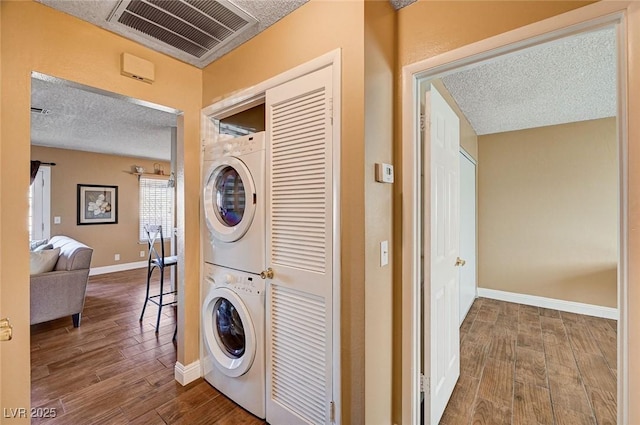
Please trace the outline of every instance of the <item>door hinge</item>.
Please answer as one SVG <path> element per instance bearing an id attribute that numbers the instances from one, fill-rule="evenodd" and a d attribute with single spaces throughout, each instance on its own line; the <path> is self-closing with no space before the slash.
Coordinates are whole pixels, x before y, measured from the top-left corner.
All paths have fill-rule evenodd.
<path id="1" fill-rule="evenodd" d="M 430 378 L 426 377 L 424 374 L 420 374 L 420 392 L 426 394 L 430 393 Z"/>
<path id="2" fill-rule="evenodd" d="M 335 423 L 335 404 L 332 400 L 329 404 L 329 414 L 330 418 L 329 418 L 331 423 Z"/>
<path id="3" fill-rule="evenodd" d="M 329 116 L 331 125 L 333 125 L 333 98 L 329 98 L 328 100 L 328 104 Z"/>

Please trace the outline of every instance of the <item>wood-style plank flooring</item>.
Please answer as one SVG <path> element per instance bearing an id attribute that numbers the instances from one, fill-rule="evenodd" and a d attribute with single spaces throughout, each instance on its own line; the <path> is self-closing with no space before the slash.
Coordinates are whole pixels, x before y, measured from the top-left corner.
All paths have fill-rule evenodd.
<path id="1" fill-rule="evenodd" d="M 156 306 L 149 303 L 142 324 L 138 320 L 144 299 L 146 268 L 90 277 L 81 327 L 73 329 L 71 317 L 31 326 L 31 408 L 56 409 L 56 418 L 32 419 L 33 424 L 181 424 L 256 425 L 265 423 L 242 409 L 201 379 L 183 387 L 174 380 L 174 367 L 176 360 L 176 347 L 172 340 L 175 323 L 175 310 L 170 307 L 163 308 L 160 331 L 155 334 Z"/>
<path id="2" fill-rule="evenodd" d="M 138 320 L 144 297 L 146 269 L 90 277 L 81 327 L 73 329 L 70 317 L 31 326 L 32 386 L 32 408 L 56 408 L 56 418 L 33 419 L 33 424 L 178 424 L 261 425 L 265 423 L 242 409 L 201 379 L 183 387 L 174 380 L 176 348 L 172 340 L 176 312 L 171 308 L 164 308 L 160 331 L 156 336 L 154 330 L 157 307 L 149 303 L 142 325 Z M 479 298 L 474 303 L 461 328 L 461 375 L 441 422 L 445 425 L 515 424 L 598 425 L 616 424 L 616 321 L 608 320 Z"/>
<path id="3" fill-rule="evenodd" d="M 617 325 L 616 321 L 487 299 L 478 298 L 474 303 L 460 330 L 461 348 L 461 370 L 460 377 L 440 423 L 444 425 L 518 424 L 595 425 L 616 424 L 616 355 Z"/>

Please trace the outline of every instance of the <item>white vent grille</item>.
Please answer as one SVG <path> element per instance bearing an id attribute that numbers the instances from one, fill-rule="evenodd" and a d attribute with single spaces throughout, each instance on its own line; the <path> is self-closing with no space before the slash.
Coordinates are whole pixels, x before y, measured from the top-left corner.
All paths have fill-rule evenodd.
<path id="1" fill-rule="evenodd" d="M 320 89 L 273 106 L 272 111 L 272 189 L 271 194 L 272 238 L 272 263 L 323 273 L 326 269 L 326 238 L 328 233 L 326 218 L 327 163 L 326 140 L 326 94 L 324 89 Z"/>
<path id="2" fill-rule="evenodd" d="M 271 377 L 271 396 L 273 400 L 294 412 L 310 424 L 327 424 L 325 368 L 326 369 L 325 347 L 326 327 L 326 308 L 324 298 L 278 285 L 272 285 L 271 306 L 271 330 L 272 334 L 271 345 L 272 360 Z"/>
<path id="3" fill-rule="evenodd" d="M 135 30 L 150 38 L 154 39 L 197 58 L 204 58 L 214 52 L 237 36 L 251 28 L 257 21 L 253 17 L 226 0 L 122 0 L 109 17 L 107 21 L 119 23 Z"/>

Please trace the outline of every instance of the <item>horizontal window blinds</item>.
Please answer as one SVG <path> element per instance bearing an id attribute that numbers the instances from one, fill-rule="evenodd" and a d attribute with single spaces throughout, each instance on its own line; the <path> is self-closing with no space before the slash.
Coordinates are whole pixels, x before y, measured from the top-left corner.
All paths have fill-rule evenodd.
<path id="1" fill-rule="evenodd" d="M 161 225 L 163 229 L 163 237 L 168 238 L 173 237 L 174 217 L 173 209 L 174 207 L 174 189 L 168 187 L 167 180 L 140 176 L 139 181 L 139 238 L 142 242 L 147 240 L 147 236 L 144 230 L 145 224 Z"/>

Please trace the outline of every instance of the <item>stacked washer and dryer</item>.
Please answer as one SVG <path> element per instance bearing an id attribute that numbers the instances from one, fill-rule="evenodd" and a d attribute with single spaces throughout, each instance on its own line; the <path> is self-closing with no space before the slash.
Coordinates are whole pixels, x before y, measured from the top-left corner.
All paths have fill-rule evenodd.
<path id="1" fill-rule="evenodd" d="M 204 378 L 222 393 L 247 410 L 260 418 L 265 418 L 266 389 L 265 378 L 265 282 L 260 276 L 266 265 L 265 238 L 265 132 L 219 141 L 205 148 L 203 160 L 203 202 L 206 227 L 203 232 L 204 275 L 202 289 L 202 323 L 203 345 L 201 356 Z"/>

